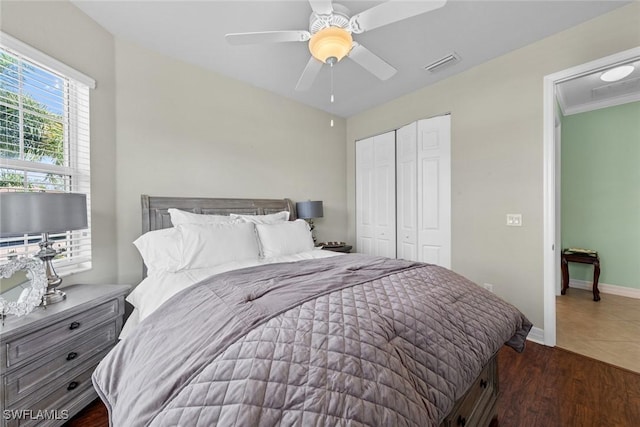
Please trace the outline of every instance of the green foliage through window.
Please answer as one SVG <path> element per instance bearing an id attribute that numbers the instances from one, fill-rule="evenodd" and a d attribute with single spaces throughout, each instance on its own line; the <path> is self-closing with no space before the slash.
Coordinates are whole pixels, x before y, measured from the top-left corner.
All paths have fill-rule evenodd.
<path id="1" fill-rule="evenodd" d="M 61 166 L 65 166 L 65 117 L 59 113 L 65 103 L 64 94 L 64 80 L 46 69 L 37 67 L 0 49 L 0 157 Z M 0 187 L 26 186 L 23 175 L 0 170 Z M 52 185 L 60 184 L 60 175 L 50 174 L 45 181 Z"/>

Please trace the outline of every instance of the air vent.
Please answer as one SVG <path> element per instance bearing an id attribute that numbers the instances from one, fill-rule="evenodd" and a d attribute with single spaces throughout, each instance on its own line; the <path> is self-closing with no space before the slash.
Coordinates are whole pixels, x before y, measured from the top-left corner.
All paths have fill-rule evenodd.
<path id="1" fill-rule="evenodd" d="M 426 71 L 431 72 L 435 72 L 443 68 L 454 64 L 460 61 L 459 55 L 453 52 L 437 60 L 430 64 L 423 67 Z"/>
<path id="2" fill-rule="evenodd" d="M 595 88 L 591 90 L 592 99 L 597 99 L 618 96 L 624 95 L 632 93 L 636 93 L 640 91 L 640 77 L 624 80 L 623 80 Z"/>

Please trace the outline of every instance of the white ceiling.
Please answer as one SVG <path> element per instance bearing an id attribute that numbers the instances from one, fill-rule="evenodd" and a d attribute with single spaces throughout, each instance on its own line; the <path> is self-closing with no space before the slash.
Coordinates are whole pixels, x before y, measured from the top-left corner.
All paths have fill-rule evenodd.
<path id="1" fill-rule="evenodd" d="M 174 1 L 72 0 L 75 5 L 116 36 L 169 56 L 210 69 L 225 75 L 343 117 L 347 117 L 416 90 L 498 56 L 598 16 L 630 2 L 613 0 L 505 0 L 501 1 L 483 0 L 451 0 L 441 9 L 354 36 L 354 40 L 365 46 L 399 70 L 390 80 L 381 81 L 347 58 L 334 66 L 335 104 L 329 102 L 330 80 L 329 66 L 324 66 L 309 92 L 296 92 L 294 88 L 309 58 L 307 43 L 296 42 L 237 46 L 231 46 L 223 39 L 226 33 L 259 31 L 308 29 L 311 8 L 306 0 L 272 1 Z M 422 67 L 454 51 L 461 57 L 461 61 L 434 73 L 427 73 Z M 382 2 L 378 1 L 342 1 L 352 14 L 365 10 Z"/>

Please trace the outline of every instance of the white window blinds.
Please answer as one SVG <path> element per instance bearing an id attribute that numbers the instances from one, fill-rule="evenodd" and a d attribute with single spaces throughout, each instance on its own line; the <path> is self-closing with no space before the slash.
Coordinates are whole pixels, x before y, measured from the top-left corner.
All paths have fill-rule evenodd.
<path id="1" fill-rule="evenodd" d="M 61 250 L 61 254 L 53 261 L 59 275 L 91 268 L 90 125 L 90 88 L 95 87 L 93 80 L 4 33 L 0 34 L 0 191 L 46 191 L 84 193 L 87 197 L 89 229 L 52 235 L 49 239 L 56 242 L 54 247 Z M 17 238 L 0 238 L 0 263 L 15 256 L 29 255 L 39 251 L 40 235 L 27 235 Z"/>

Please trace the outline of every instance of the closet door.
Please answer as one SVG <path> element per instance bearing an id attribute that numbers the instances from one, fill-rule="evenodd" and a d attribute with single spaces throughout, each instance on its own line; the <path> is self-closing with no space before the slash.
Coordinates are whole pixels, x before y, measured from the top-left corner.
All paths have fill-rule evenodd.
<path id="1" fill-rule="evenodd" d="M 395 132 L 391 132 L 356 142 L 356 220 L 357 252 L 394 258 L 396 254 L 396 214 L 395 191 Z"/>
<path id="2" fill-rule="evenodd" d="M 408 260 L 418 261 L 417 224 L 417 122 L 414 122 L 397 130 L 396 135 L 396 159 L 397 163 L 396 178 L 397 220 L 397 257 Z"/>
<path id="3" fill-rule="evenodd" d="M 451 268 L 451 153 L 450 115 L 417 121 L 417 169 L 418 219 L 417 223 L 418 231 L 418 256 L 420 261 L 436 264 L 447 268 Z"/>
<path id="4" fill-rule="evenodd" d="M 374 240 L 375 228 L 374 223 L 375 203 L 373 189 L 374 155 L 373 146 L 373 137 L 358 141 L 356 141 L 356 237 L 357 251 L 361 253 L 370 254 L 374 254 Z"/>
<path id="5" fill-rule="evenodd" d="M 374 166 L 375 228 L 375 255 L 383 256 L 392 258 L 396 258 L 396 186 L 395 131 L 393 131 L 374 137 Z"/>

